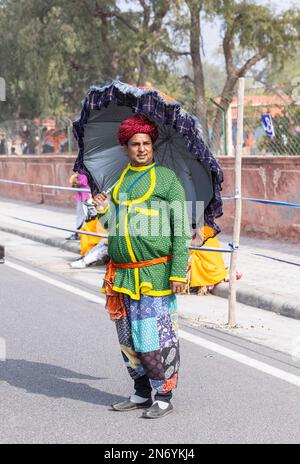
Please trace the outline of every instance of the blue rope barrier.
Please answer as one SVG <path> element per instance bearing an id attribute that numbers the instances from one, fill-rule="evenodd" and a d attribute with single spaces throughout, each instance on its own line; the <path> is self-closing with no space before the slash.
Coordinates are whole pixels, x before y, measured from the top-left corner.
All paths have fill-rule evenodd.
<path id="1" fill-rule="evenodd" d="M 86 192 L 90 193 L 90 189 L 82 188 L 75 188 L 59 186 L 47 185 L 41 184 L 29 183 L 4 179 L 0 179 L 0 182 L 5 183 L 9 183 L 17 185 L 32 186 L 33 186 L 46 189 L 51 189 L 68 191 L 79 192 Z"/>
<path id="2" fill-rule="evenodd" d="M 246 201 L 250 201 L 255 202 L 267 204 L 274 205 L 289 207 L 291 207 L 300 208 L 300 204 L 296 203 L 285 202 L 272 200 L 267 200 L 254 198 L 248 197 L 242 197 L 241 199 Z M 231 200 L 237 198 L 233 196 L 223 196 L 222 199 L 225 200 Z"/>
<path id="3" fill-rule="evenodd" d="M 258 199 L 246 197 L 241 198 L 244 200 L 261 203 L 273 205 L 283 206 L 288 207 L 300 208 L 300 204 L 296 203 L 285 202 L 269 200 Z"/>
<path id="4" fill-rule="evenodd" d="M 231 253 L 235 250 L 232 248 L 221 248 L 205 247 L 189 246 L 189 250 L 205 251 L 218 252 Z"/>
<path id="5" fill-rule="evenodd" d="M 50 225 L 27 220 L 21 218 L 9 216 L 10 217 L 17 220 L 31 224 L 37 225 L 48 228 L 55 229 L 68 232 L 77 233 L 83 235 L 95 236 L 96 237 L 108 239 L 108 235 L 104 234 L 97 234 L 92 232 L 82 231 L 79 229 L 72 229 L 59 227 Z"/>
<path id="6" fill-rule="evenodd" d="M 52 189 L 69 191 L 78 192 L 86 192 L 90 193 L 90 189 L 80 188 L 72 188 L 60 186 L 49 185 L 29 183 L 4 179 L 0 179 L 0 182 L 5 183 L 10 183 L 18 185 L 30 186 L 34 186 L 46 189 Z M 266 204 L 282 206 L 289 207 L 300 208 L 300 204 L 296 203 L 285 202 L 272 200 L 268 200 L 246 197 L 242 197 L 241 200 L 256 202 Z M 222 199 L 225 200 L 230 200 L 238 198 L 234 196 L 223 196 Z"/>
<path id="7" fill-rule="evenodd" d="M 296 266 L 299 266 L 300 268 L 300 263 L 296 263 L 296 262 L 289 261 L 282 259 L 273 257 L 258 253 L 250 253 L 252 254 L 256 256 L 257 256 L 272 260 L 279 262 Z"/>
<path id="8" fill-rule="evenodd" d="M 91 232 L 83 231 L 82 230 L 65 228 L 60 227 L 47 224 L 45 224 L 16 217 L 8 216 L 10 217 L 17 220 L 31 224 L 32 224 L 53 229 L 55 229 L 68 232 L 77 233 L 83 235 L 88 235 L 97 237 L 102 238 L 108 238 L 108 235 L 104 234 L 99 234 Z M 189 249 L 194 250 L 205 251 L 230 253 L 237 249 L 237 247 L 234 248 L 232 244 L 228 244 L 230 248 L 226 249 L 209 247 L 204 247 L 190 246 Z"/>
<path id="9" fill-rule="evenodd" d="M 8 216 L 17 220 L 49 228 L 75 233 L 76 232 L 82 235 L 88 235 L 97 237 L 102 238 L 108 238 L 108 235 L 102 234 L 98 234 L 90 232 L 83 231 L 76 229 L 63 228 L 55 226 L 45 224 L 31 221 L 20 218 Z M 189 249 L 192 250 L 199 250 L 205 251 L 230 253 L 239 249 L 239 247 L 228 242 L 229 249 L 217 248 L 204 247 L 190 246 Z M 300 266 L 300 263 L 293 262 L 273 257 L 258 253 L 248 252 L 248 253 L 268 259 L 296 266 Z M 1 246 L 0 248 L 0 264 L 1 262 Z"/>

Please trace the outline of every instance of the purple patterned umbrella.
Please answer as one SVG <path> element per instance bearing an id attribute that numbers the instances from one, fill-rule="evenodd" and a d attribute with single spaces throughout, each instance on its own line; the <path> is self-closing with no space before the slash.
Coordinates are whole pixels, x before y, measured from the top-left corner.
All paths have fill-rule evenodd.
<path id="1" fill-rule="evenodd" d="M 73 124 L 73 129 L 79 148 L 79 153 L 74 166 L 74 170 L 86 173 L 93 194 L 103 191 L 109 191 L 118 179 L 128 162 L 123 150 L 118 143 L 117 135 L 120 122 L 134 114 L 144 114 L 157 125 L 159 132 L 159 137 L 154 146 L 154 157 L 157 162 L 175 171 L 182 181 L 188 199 L 194 206 L 196 201 L 204 203 L 204 223 L 213 228 L 215 234 L 220 231 L 214 219 L 222 215 L 221 184 L 223 180 L 223 173 L 217 161 L 203 140 L 201 128 L 198 119 L 184 111 L 180 104 L 154 89 L 140 88 L 114 80 L 102 86 L 91 86 L 85 98 L 80 116 Z M 197 227 L 201 221 L 193 206 L 190 223 L 193 228 Z"/>

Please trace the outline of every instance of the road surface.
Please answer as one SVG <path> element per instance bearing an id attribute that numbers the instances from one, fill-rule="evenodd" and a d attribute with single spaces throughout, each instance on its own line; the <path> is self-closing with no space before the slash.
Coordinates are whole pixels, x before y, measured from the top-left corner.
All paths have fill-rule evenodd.
<path id="1" fill-rule="evenodd" d="M 33 265 L 20 255 L 16 246 L 15 252 L 10 254 L 6 263 L 0 265 L 0 362 L 0 443 L 135 443 L 156 444 L 233 443 L 298 443 L 300 439 L 299 362 L 294 361 L 288 355 L 213 329 L 192 327 L 185 322 L 181 322 L 181 365 L 179 385 L 174 395 L 174 413 L 158 421 L 140 419 L 141 411 L 120 413 L 108 409 L 112 402 L 124 399 L 131 393 L 131 383 L 121 357 L 114 325 L 108 318 L 98 291 L 55 271 L 55 266 L 47 269 Z M 35 251 L 42 257 L 43 245 L 39 244 Z M 59 252 L 53 248 L 53 256 Z"/>

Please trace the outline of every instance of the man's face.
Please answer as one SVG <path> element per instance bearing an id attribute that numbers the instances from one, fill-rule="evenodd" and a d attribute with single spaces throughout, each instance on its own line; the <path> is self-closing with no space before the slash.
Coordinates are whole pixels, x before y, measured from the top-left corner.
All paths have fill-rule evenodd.
<path id="1" fill-rule="evenodd" d="M 131 165 L 136 167 L 141 166 L 147 165 L 152 161 L 153 157 L 153 149 L 152 140 L 149 134 L 138 133 L 140 134 L 136 134 L 130 138 L 126 147 L 127 151 L 130 161 Z"/>

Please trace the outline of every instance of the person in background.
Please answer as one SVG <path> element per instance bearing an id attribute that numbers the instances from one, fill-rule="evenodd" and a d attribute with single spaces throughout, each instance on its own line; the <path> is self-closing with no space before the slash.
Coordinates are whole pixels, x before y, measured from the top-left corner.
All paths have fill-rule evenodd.
<path id="1" fill-rule="evenodd" d="M 73 269 L 83 269 L 97 262 L 100 264 L 107 264 L 108 260 L 108 254 L 107 239 L 84 234 L 80 234 L 80 248 L 82 257 L 71 263 L 70 266 Z M 108 234 L 101 225 L 97 217 L 97 212 L 90 199 L 85 202 L 84 206 L 86 211 L 86 216 L 85 223 L 80 230 L 99 234 Z"/>
<path id="2" fill-rule="evenodd" d="M 85 221 L 86 216 L 84 208 L 84 202 L 89 198 L 90 194 L 89 192 L 76 192 L 76 230 L 79 230 L 83 225 Z M 70 177 L 69 181 L 73 189 L 74 188 L 89 188 L 89 187 L 86 175 L 77 172 Z M 77 232 L 67 238 L 67 240 L 79 240 L 79 236 Z"/>
<path id="3" fill-rule="evenodd" d="M 224 281 L 228 283 L 228 277 L 229 271 L 224 262 L 221 252 L 216 252 L 201 250 L 189 250 L 190 257 L 189 257 L 188 280 L 188 285 L 187 292 L 191 289 L 191 293 L 197 293 L 198 296 L 207 295 L 218 284 Z M 218 238 L 213 236 L 213 230 L 208 226 L 203 226 L 193 238 L 192 243 L 193 246 L 200 246 L 204 242 L 203 247 L 220 248 L 220 244 Z M 237 272 L 237 279 L 240 279 L 242 275 Z"/>

